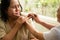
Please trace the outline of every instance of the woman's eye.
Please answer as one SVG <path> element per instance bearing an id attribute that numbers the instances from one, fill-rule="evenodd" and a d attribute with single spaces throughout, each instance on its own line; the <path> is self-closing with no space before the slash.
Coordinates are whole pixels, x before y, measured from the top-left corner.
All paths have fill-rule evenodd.
<path id="1" fill-rule="evenodd" d="M 14 6 L 10 7 L 13 8 L 17 8 Z"/>
<path id="2" fill-rule="evenodd" d="M 18 9 L 20 6 L 21 5 L 17 5 Z"/>
<path id="3" fill-rule="evenodd" d="M 12 6 L 9 8 L 20 8 L 20 5 L 16 5 L 18 6 Z"/>

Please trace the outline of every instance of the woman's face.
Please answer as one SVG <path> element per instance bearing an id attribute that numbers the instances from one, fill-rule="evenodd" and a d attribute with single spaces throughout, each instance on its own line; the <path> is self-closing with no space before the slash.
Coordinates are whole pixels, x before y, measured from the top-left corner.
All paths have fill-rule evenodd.
<path id="1" fill-rule="evenodd" d="M 14 18 L 20 16 L 21 8 L 19 4 L 18 0 L 11 0 L 10 2 L 10 6 L 8 8 L 7 12 L 9 17 Z"/>
<path id="2" fill-rule="evenodd" d="M 57 12 L 57 19 L 59 23 L 60 21 L 60 7 Z"/>

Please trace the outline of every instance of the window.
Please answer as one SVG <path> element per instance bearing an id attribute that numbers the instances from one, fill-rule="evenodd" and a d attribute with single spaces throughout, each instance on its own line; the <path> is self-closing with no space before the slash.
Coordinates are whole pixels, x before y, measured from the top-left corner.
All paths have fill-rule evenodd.
<path id="1" fill-rule="evenodd" d="M 60 2 L 60 0 L 20 0 L 20 4 L 21 3 L 23 7 L 23 11 L 26 12 L 36 12 L 38 14 L 51 17 L 56 18 L 56 13 L 58 12 L 56 12 Z"/>

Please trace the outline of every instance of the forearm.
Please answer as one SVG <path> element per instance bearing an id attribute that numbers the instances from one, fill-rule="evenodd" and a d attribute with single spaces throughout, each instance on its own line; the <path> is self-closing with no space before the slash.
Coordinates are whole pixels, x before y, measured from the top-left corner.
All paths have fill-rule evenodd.
<path id="1" fill-rule="evenodd" d="M 50 28 L 54 27 L 54 25 L 41 21 L 39 21 L 39 25 L 40 24 L 47 28 L 48 29 L 52 29 Z"/>
<path id="2" fill-rule="evenodd" d="M 38 39 L 40 40 L 44 40 L 43 35 L 44 34 L 40 32 L 39 34 L 39 30 L 38 32 L 34 27 L 33 29 L 33 26 L 28 23 L 25 24 L 28 26 L 26 26 L 29 31 Z"/>
<path id="3" fill-rule="evenodd" d="M 19 26 L 21 26 L 16 24 L 11 30 L 11 31 L 2 38 L 2 40 L 12 40 L 17 32 L 20 28 Z"/>

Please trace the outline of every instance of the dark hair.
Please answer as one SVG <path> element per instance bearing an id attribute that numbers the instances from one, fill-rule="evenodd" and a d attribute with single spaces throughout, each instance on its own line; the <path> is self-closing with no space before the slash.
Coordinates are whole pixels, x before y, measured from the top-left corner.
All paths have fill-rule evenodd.
<path id="1" fill-rule="evenodd" d="M 8 19 L 8 15 L 6 11 L 7 11 L 9 6 L 10 6 L 10 1 L 12 0 L 1 0 L 1 18 L 5 23 Z M 22 6 L 20 4 L 21 10 L 22 12 Z"/>

